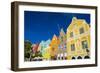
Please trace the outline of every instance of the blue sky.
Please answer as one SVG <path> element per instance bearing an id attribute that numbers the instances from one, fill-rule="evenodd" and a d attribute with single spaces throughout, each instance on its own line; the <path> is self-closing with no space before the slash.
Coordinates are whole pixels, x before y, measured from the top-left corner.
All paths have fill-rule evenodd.
<path id="1" fill-rule="evenodd" d="M 66 30 L 69 25 L 70 24 L 73 17 L 77 17 L 79 19 L 85 19 L 87 23 L 91 24 L 90 23 L 90 14 L 86 14 L 72 13 L 62 13 L 56 12 L 58 13 L 54 12 L 45 12 L 29 11 L 24 11 L 24 40 L 28 40 L 32 42 L 33 43 L 39 43 L 43 40 L 45 40 L 45 41 L 49 39 L 53 39 L 52 38 L 55 33 L 58 37 L 59 35 L 59 29 L 63 28 L 66 33 Z"/>

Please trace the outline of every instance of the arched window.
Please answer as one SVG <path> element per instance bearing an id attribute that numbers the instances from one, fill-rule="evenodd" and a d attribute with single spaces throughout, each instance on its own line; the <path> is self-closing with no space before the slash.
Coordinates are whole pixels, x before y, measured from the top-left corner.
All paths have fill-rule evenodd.
<path id="1" fill-rule="evenodd" d="M 71 51 L 75 51 L 75 44 L 71 44 Z"/>
<path id="2" fill-rule="evenodd" d="M 84 28 L 82 27 L 80 29 L 79 28 L 80 34 L 84 33 Z"/>
<path id="3" fill-rule="evenodd" d="M 88 47 L 88 45 L 87 40 L 83 40 L 85 41 L 82 41 L 82 49 L 87 49 Z"/>

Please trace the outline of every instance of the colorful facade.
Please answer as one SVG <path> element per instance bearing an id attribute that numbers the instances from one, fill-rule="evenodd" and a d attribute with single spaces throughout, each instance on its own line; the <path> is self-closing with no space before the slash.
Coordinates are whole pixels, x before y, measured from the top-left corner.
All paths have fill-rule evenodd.
<path id="1" fill-rule="evenodd" d="M 41 43 L 39 45 L 38 49 L 41 53 L 44 60 L 49 60 L 50 58 L 50 50 L 49 52 L 50 47 L 49 47 L 51 40 L 50 39 L 46 41 L 41 41 Z"/>
<path id="2" fill-rule="evenodd" d="M 59 36 L 56 36 L 54 33 L 54 35 L 52 39 L 52 40 L 42 41 L 38 44 L 33 44 L 32 47 L 32 58 L 34 59 L 38 57 L 40 57 L 42 61 L 43 60 L 65 60 L 80 59 L 89 59 L 90 57 L 90 24 L 89 24 L 83 19 L 78 19 L 75 17 L 73 17 L 71 22 L 66 31 L 66 34 L 63 29 L 64 28 L 60 29 L 59 34 Z"/>
<path id="3" fill-rule="evenodd" d="M 57 36 L 55 35 L 54 35 L 51 41 L 50 46 L 50 52 L 51 60 L 56 60 L 57 58 L 58 48 L 59 44 L 59 40 Z"/>
<path id="4" fill-rule="evenodd" d="M 65 60 L 66 58 L 67 53 L 66 55 L 67 51 L 66 53 L 66 35 L 63 29 L 63 27 L 60 32 L 59 39 L 60 43 L 58 49 L 58 56 L 57 54 L 58 60 Z"/>
<path id="5" fill-rule="evenodd" d="M 67 36 L 66 40 L 67 54 L 67 59 L 79 59 L 86 58 L 90 58 L 90 24 L 89 24 L 83 19 L 78 19 L 75 17 L 73 17 L 72 21 L 68 28 L 67 29 L 66 36 Z"/>
<path id="6" fill-rule="evenodd" d="M 34 44 L 30 47 L 32 47 L 32 51 L 34 54 L 38 52 L 38 48 L 39 44 Z"/>

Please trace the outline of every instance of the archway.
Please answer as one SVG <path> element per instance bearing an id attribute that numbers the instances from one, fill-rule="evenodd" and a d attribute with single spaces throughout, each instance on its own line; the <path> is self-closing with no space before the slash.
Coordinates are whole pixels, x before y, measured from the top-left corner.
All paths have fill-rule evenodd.
<path id="1" fill-rule="evenodd" d="M 72 59 L 75 59 L 75 57 L 72 57 Z"/>
<path id="2" fill-rule="evenodd" d="M 77 59 L 82 59 L 82 57 L 80 56 L 78 56 Z"/>
<path id="3" fill-rule="evenodd" d="M 89 59 L 90 57 L 89 56 L 85 56 L 84 59 Z"/>
<path id="4" fill-rule="evenodd" d="M 63 57 L 60 58 L 63 60 Z"/>

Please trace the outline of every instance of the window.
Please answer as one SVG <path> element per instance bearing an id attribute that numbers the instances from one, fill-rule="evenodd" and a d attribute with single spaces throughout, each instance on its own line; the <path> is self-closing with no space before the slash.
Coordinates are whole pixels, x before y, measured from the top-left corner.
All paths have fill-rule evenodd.
<path id="1" fill-rule="evenodd" d="M 66 43 L 64 46 L 64 49 L 66 49 Z"/>
<path id="2" fill-rule="evenodd" d="M 75 51 L 75 44 L 71 44 L 71 51 Z"/>
<path id="3" fill-rule="evenodd" d="M 56 48 L 52 47 L 52 51 L 55 51 L 55 49 Z"/>
<path id="4" fill-rule="evenodd" d="M 63 42 L 63 37 L 61 35 L 61 42 Z"/>
<path id="5" fill-rule="evenodd" d="M 88 44 L 86 40 L 84 41 L 82 41 L 82 47 L 83 49 L 87 49 L 88 48 Z"/>
<path id="6" fill-rule="evenodd" d="M 79 29 L 80 33 L 80 34 L 84 33 L 84 28 L 83 27 Z"/>
<path id="7" fill-rule="evenodd" d="M 63 48 L 62 47 L 62 45 L 59 45 L 59 49 Z"/>
<path id="8" fill-rule="evenodd" d="M 73 32 L 71 32 L 70 35 L 70 37 L 73 37 Z"/>

